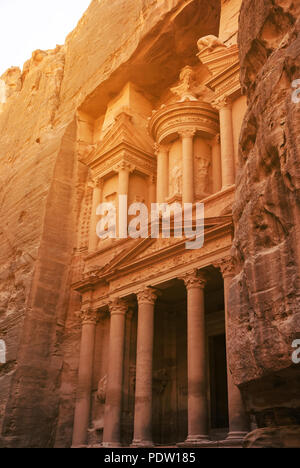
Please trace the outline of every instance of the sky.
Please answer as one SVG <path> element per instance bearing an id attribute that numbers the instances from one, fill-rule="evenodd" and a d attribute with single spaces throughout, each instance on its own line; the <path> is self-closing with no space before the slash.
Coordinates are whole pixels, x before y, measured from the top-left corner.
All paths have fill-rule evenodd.
<path id="1" fill-rule="evenodd" d="M 91 0 L 0 0 L 0 77 L 10 66 L 18 66 L 22 69 L 24 62 L 30 59 L 33 51 L 39 49 L 45 50 L 55 48 L 57 44 L 63 44 L 67 35 L 72 31 L 91 2 Z"/>

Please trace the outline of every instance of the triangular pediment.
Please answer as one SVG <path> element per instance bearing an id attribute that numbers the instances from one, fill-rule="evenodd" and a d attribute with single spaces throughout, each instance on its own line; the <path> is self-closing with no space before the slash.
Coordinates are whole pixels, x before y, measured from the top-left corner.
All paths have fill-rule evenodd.
<path id="1" fill-rule="evenodd" d="M 125 270 L 136 264 L 143 264 L 146 260 L 159 258 L 170 250 L 173 250 L 174 248 L 185 249 L 185 244 L 188 239 L 182 238 L 180 239 L 172 237 L 167 239 L 155 239 L 148 237 L 149 238 L 137 240 L 133 245 L 131 240 L 130 242 L 130 247 L 127 248 L 103 269 L 102 274 L 108 275 L 118 270 Z M 232 223 L 232 216 L 223 216 L 216 218 L 207 218 L 205 221 L 205 232 L 207 233 L 215 229 Z"/>
<path id="2" fill-rule="evenodd" d="M 145 129 L 139 128 L 132 123 L 132 117 L 128 114 L 123 112 L 115 119 L 115 123 L 107 132 L 103 138 L 98 144 L 93 155 L 90 156 L 91 160 L 98 158 L 121 146 L 127 147 L 130 146 L 142 152 L 149 154 L 153 154 L 153 142 Z"/>

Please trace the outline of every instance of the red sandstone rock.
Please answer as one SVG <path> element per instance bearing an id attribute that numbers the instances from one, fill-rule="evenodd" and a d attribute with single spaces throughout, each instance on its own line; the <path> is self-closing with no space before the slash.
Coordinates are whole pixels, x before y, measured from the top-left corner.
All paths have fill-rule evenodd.
<path id="1" fill-rule="evenodd" d="M 299 392 L 300 384 L 299 367 L 292 365 L 292 342 L 300 333 L 300 249 L 300 211 L 299 207 L 300 171 L 300 106 L 292 102 L 292 82 L 300 77 L 300 7 L 299 2 L 272 0 L 243 0 L 239 29 L 239 41 L 242 85 L 248 98 L 248 109 L 241 133 L 236 198 L 233 210 L 234 214 L 235 230 L 233 253 L 237 261 L 238 271 L 230 290 L 231 330 L 230 354 L 235 357 L 230 363 L 235 382 L 244 390 L 248 410 L 255 414 L 259 427 L 300 423 L 300 407 Z M 281 432 L 273 428 L 259 431 L 248 438 L 245 446 L 266 445 L 285 445 L 281 438 Z M 300 446 L 299 430 L 295 436 L 291 439 L 295 445 Z M 263 442 L 257 442 L 256 434 L 262 434 Z M 282 431 L 287 434 L 288 428 Z"/>

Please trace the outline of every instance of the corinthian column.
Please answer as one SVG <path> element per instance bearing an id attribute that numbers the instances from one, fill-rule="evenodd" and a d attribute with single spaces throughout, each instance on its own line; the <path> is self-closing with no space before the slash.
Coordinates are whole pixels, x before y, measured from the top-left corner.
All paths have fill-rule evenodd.
<path id="1" fill-rule="evenodd" d="M 97 318 L 97 311 L 90 309 L 88 309 L 81 312 L 82 328 L 79 365 L 78 383 L 76 399 L 73 432 L 73 438 L 72 447 L 75 448 L 85 446 L 87 442 L 87 432 L 89 424 L 91 399 L 92 383 L 93 364 L 95 340 L 95 333 Z"/>
<path id="2" fill-rule="evenodd" d="M 122 396 L 123 374 L 124 354 L 125 332 L 125 318 L 128 307 L 127 303 L 121 300 L 115 300 L 109 304 L 110 316 L 110 331 L 109 354 L 109 367 L 105 411 L 103 442 L 103 446 L 108 447 L 120 447 L 120 442 L 121 415 L 122 407 Z"/>
<path id="3" fill-rule="evenodd" d="M 183 277 L 187 290 L 187 304 L 188 344 L 188 436 L 185 444 L 193 446 L 200 445 L 208 441 L 208 414 L 207 391 L 207 377 L 206 368 L 207 364 L 206 349 L 205 317 L 204 294 L 204 290 L 206 282 L 205 275 L 194 270 Z"/>
<path id="4" fill-rule="evenodd" d="M 128 232 L 128 205 L 129 183 L 130 173 L 134 170 L 133 166 L 125 161 L 123 161 L 114 168 L 116 172 L 118 172 L 118 226 L 118 238 L 127 238 Z"/>
<path id="5" fill-rule="evenodd" d="M 229 332 L 230 328 L 230 313 L 228 301 L 228 296 L 230 284 L 234 276 L 234 265 L 231 257 L 227 257 L 215 266 L 219 267 L 222 273 L 224 281 L 225 314 L 226 339 L 227 361 L 228 400 L 229 420 L 229 431 L 227 441 L 230 444 L 241 444 L 243 439 L 249 430 L 249 425 L 240 390 L 234 383 L 230 367 L 231 356 L 230 355 L 230 336 Z"/>
<path id="6" fill-rule="evenodd" d="M 94 183 L 92 209 L 90 226 L 89 239 L 89 249 L 90 251 L 94 251 L 96 250 L 98 245 L 99 239 L 96 232 L 97 222 L 97 217 L 96 212 L 97 208 L 100 204 L 102 202 L 103 188 L 103 180 L 99 179 L 97 179 Z"/>
<path id="7" fill-rule="evenodd" d="M 180 133 L 182 141 L 182 158 L 183 174 L 183 178 L 182 199 L 183 203 L 194 203 L 194 170 L 193 139 L 196 132 L 193 128 L 190 130 L 185 130 Z"/>
<path id="8" fill-rule="evenodd" d="M 235 173 L 234 150 L 233 132 L 232 111 L 232 104 L 229 98 L 225 98 L 216 102 L 216 106 L 219 110 L 220 122 L 221 151 L 222 171 L 222 190 L 234 184 L 235 182 Z"/>
<path id="9" fill-rule="evenodd" d="M 221 157 L 220 136 L 218 133 L 212 142 L 212 167 L 213 189 L 213 193 L 215 193 L 221 190 L 222 184 L 222 174 Z"/>
<path id="10" fill-rule="evenodd" d="M 169 175 L 168 177 L 169 165 L 169 150 L 168 146 L 155 144 L 155 149 L 157 157 L 157 186 L 156 203 L 162 203 L 166 202 L 166 198 L 168 197 Z"/>
<path id="11" fill-rule="evenodd" d="M 153 356 L 154 315 L 154 308 L 157 295 L 152 288 L 145 288 L 143 291 L 137 294 L 138 304 L 138 320 L 137 343 L 136 380 L 135 405 L 134 428 L 134 437 L 132 445 L 136 447 L 144 447 L 153 445 L 152 438 L 152 378 Z"/>

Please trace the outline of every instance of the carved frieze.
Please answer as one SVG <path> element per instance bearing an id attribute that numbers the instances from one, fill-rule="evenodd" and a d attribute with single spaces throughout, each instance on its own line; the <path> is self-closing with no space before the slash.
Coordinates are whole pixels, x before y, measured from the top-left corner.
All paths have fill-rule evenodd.
<path id="1" fill-rule="evenodd" d="M 149 124 L 149 130 L 152 136 L 158 143 L 162 143 L 168 139 L 174 137 L 180 133 L 194 129 L 195 131 L 208 136 L 213 136 L 219 132 L 219 123 L 218 112 L 212 108 L 210 104 L 200 101 L 194 102 L 189 101 L 181 103 L 173 104 L 164 107 L 152 115 Z"/>

